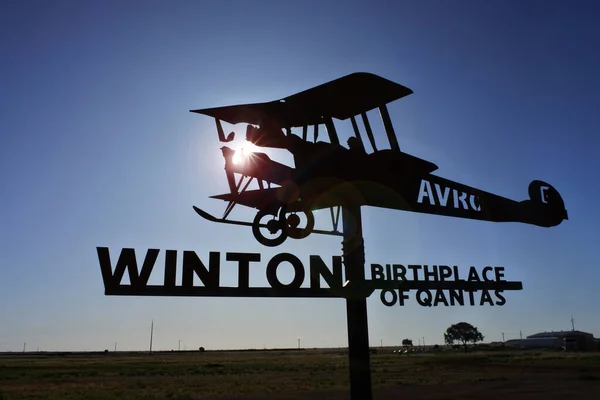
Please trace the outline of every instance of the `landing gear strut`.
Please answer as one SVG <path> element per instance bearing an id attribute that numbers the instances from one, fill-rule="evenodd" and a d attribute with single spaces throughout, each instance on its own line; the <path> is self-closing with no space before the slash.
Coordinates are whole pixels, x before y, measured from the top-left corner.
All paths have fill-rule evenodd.
<path id="1" fill-rule="evenodd" d="M 286 211 L 287 207 L 284 204 L 276 207 L 270 207 L 259 211 L 254 218 L 252 225 L 252 231 L 257 241 L 262 244 L 269 247 L 275 247 L 283 243 L 289 237 L 296 239 L 302 239 L 307 237 L 313 232 L 315 221 L 314 214 L 309 210 L 300 212 L 305 215 L 306 222 L 303 227 L 299 227 L 301 220 L 300 216 L 295 212 L 286 216 Z M 269 216 L 269 220 L 263 223 L 263 218 Z M 263 233 L 262 229 L 266 229 L 267 232 Z"/>
<path id="2" fill-rule="evenodd" d="M 302 239 L 307 237 L 313 232 L 315 221 L 314 214 L 309 210 L 307 211 L 300 211 L 305 215 L 306 219 L 305 227 L 301 228 L 297 228 L 300 224 L 301 220 L 299 216 L 295 213 L 290 214 L 286 219 L 286 227 L 288 236 L 294 239 Z"/>
<path id="3" fill-rule="evenodd" d="M 267 208 L 259 211 L 254 218 L 252 225 L 252 231 L 257 241 L 262 244 L 269 247 L 275 247 L 283 243 L 287 239 L 288 235 L 285 222 L 286 206 L 280 206 L 273 208 Z M 266 222 L 266 230 L 272 235 L 276 235 L 273 237 L 267 237 L 261 230 L 262 219 L 266 216 L 271 216 L 271 219 Z"/>

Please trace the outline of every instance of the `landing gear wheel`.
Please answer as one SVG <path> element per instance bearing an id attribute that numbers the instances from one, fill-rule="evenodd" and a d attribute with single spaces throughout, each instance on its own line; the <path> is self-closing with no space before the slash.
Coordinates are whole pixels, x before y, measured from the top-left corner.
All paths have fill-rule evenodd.
<path id="1" fill-rule="evenodd" d="M 301 211 L 306 217 L 305 227 L 301 228 L 297 228 L 300 223 L 300 217 L 295 213 L 291 214 L 285 219 L 286 223 L 286 230 L 288 236 L 294 239 L 301 239 L 305 238 L 311 234 L 314 228 L 315 221 L 313 212 L 309 210 L 307 211 Z"/>
<path id="2" fill-rule="evenodd" d="M 263 210 L 260 210 L 256 215 L 253 221 L 252 228 L 253 235 L 259 243 L 269 247 L 274 247 L 280 245 L 287 239 L 288 235 L 285 225 L 285 207 L 280 207 L 275 213 Z M 261 224 L 261 220 L 266 216 L 271 216 L 271 219 L 266 223 L 266 230 L 272 235 L 277 235 L 274 237 L 268 237 L 260 230 L 265 228 L 260 226 Z"/>

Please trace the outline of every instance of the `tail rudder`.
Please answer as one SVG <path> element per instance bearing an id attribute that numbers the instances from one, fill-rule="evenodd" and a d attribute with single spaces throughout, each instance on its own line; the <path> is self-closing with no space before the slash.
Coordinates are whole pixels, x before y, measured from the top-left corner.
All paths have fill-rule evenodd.
<path id="1" fill-rule="evenodd" d="M 551 185 L 545 182 L 538 180 L 534 180 L 529 184 L 528 193 L 530 198 L 530 202 L 534 209 L 533 210 L 541 225 L 548 226 L 553 226 L 557 225 L 564 220 L 568 220 L 568 214 L 563 199 L 557 190 Z"/>

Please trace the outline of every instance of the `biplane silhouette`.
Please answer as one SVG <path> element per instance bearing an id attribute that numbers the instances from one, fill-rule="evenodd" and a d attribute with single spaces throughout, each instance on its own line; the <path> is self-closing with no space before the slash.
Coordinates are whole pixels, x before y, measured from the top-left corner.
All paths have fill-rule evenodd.
<path id="1" fill-rule="evenodd" d="M 234 131 L 225 136 L 221 121 L 232 124 L 247 123 L 245 139 L 259 147 L 285 149 L 293 155 L 294 167 L 272 160 L 266 153 L 254 152 L 236 163 L 236 152 L 228 147 L 221 147 L 230 192 L 210 197 L 228 202 L 222 218 L 217 218 L 195 206 L 195 210 L 201 217 L 214 222 L 251 226 L 255 238 L 264 246 L 278 246 L 288 238 L 301 239 L 313 233 L 339 235 L 338 227 L 340 208 L 348 205 L 381 207 L 391 209 L 494 222 L 517 222 L 546 227 L 556 226 L 568 218 L 563 199 L 554 187 L 540 180 L 531 181 L 528 190 L 529 199 L 516 201 L 434 175 L 438 165 L 401 151 L 386 105 L 414 93 L 411 89 L 376 75 L 368 73 L 354 73 L 276 101 L 191 110 L 215 119 L 219 141 L 226 143 L 234 139 Z M 378 110 L 391 148 L 379 150 L 366 112 Z M 333 120 L 351 120 L 354 134 L 343 147 L 340 143 Z M 257 213 L 252 222 L 227 219 L 236 204 L 256 209 Z M 330 208 L 332 231 L 315 229 L 314 211 Z M 359 115 L 373 152 L 367 153 L 357 121 Z M 329 142 L 319 140 L 319 126 L 324 126 Z M 302 137 L 292 133 L 291 128 L 302 128 Z M 259 188 L 247 189 L 254 179 Z M 313 131 L 313 141 L 308 138 L 309 126 Z"/>

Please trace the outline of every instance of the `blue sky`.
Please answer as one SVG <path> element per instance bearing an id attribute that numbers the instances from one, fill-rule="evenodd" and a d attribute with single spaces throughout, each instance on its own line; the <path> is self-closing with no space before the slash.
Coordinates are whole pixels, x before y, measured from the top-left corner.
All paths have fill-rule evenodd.
<path id="1" fill-rule="evenodd" d="M 106 297 L 104 291 L 95 246 L 106 246 L 116 253 L 123 247 L 190 250 L 204 256 L 210 251 L 260 252 L 266 260 L 278 252 L 292 252 L 307 261 L 309 253 L 330 257 L 341 253 L 339 238 L 312 236 L 271 249 L 260 246 L 247 228 L 214 225 L 199 218 L 191 209 L 194 204 L 219 216 L 226 205 L 207 197 L 228 191 L 213 119 L 188 112 L 193 109 L 281 98 L 353 72 L 372 72 L 412 88 L 415 94 L 388 105 L 402 150 L 438 164 L 441 176 L 517 200 L 526 200 L 528 183 L 537 178 L 553 184 L 564 198 L 570 219 L 551 229 L 519 224 L 497 224 L 369 208 L 363 208 L 367 263 L 440 264 L 467 266 L 504 265 L 507 279 L 523 281 L 524 291 L 507 293 L 504 307 L 422 308 L 411 299 L 405 307 L 384 307 L 375 293 L 368 301 L 371 345 L 400 344 L 403 338 L 442 344 L 444 331 L 450 324 L 464 320 L 478 326 L 488 341 L 514 338 L 546 330 L 568 329 L 573 314 L 577 328 L 600 336 L 597 254 L 599 217 L 597 212 L 599 157 L 600 102 L 598 4 L 579 0 L 574 6 L 562 1 L 349 1 L 341 8 L 335 1 L 219 1 L 5 1 L 0 12 L 0 136 L 0 179 L 2 183 L 0 218 L 0 351 L 39 347 L 45 350 L 100 350 L 112 348 L 139 350 L 147 348 L 150 320 L 155 319 L 154 348 L 205 348 L 296 347 L 298 338 L 308 347 L 346 346 L 345 302 L 340 299 L 269 299 Z M 252 271 L 251 282 L 264 285 L 264 266 Z M 223 272 L 223 282 L 236 282 L 234 266 Z M 236 208 L 232 216 L 251 219 L 254 213 Z M 244 125 L 232 128 L 243 138 Z M 324 228 L 328 222 L 321 217 L 316 224 Z"/>

